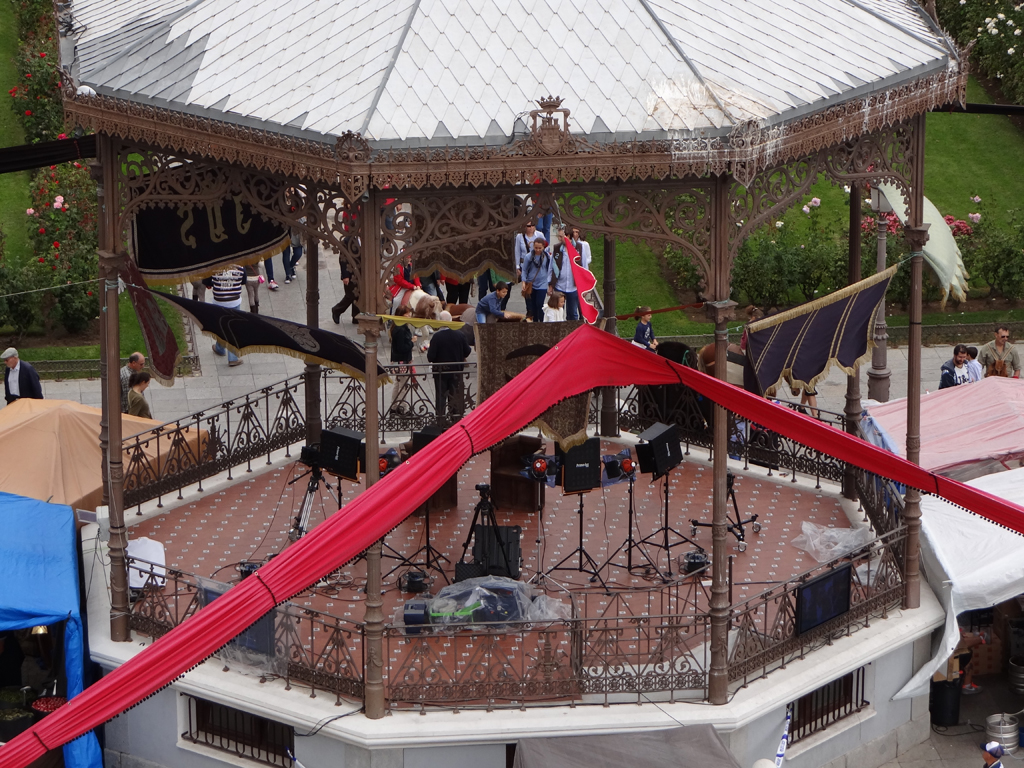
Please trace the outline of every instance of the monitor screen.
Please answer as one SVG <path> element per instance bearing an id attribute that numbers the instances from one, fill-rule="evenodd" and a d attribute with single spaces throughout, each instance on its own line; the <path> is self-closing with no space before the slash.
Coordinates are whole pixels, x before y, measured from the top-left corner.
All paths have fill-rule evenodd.
<path id="1" fill-rule="evenodd" d="M 797 589 L 796 623 L 797 634 L 803 634 L 850 610 L 852 568 L 852 564 L 848 563 L 809 580 Z"/>

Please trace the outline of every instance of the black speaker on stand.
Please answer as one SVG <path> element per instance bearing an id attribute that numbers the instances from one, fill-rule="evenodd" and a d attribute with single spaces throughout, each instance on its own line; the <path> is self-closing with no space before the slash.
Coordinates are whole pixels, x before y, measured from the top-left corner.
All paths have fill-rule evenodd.
<path id="1" fill-rule="evenodd" d="M 322 430 L 319 455 L 321 468 L 341 477 L 355 482 L 359 482 L 359 475 L 366 467 L 366 450 L 364 434 L 340 427 Z"/>
<path id="2" fill-rule="evenodd" d="M 680 440 L 674 426 L 657 423 L 640 434 L 639 438 L 642 442 L 636 446 L 641 472 L 652 474 L 652 481 L 663 477 L 664 489 L 663 518 L 661 527 L 639 541 L 639 545 L 646 556 L 646 546 L 664 550 L 667 558 L 667 570 L 662 572 L 658 566 L 657 560 L 647 559 L 653 569 L 667 582 L 673 578 L 671 548 L 687 542 L 701 552 L 703 549 L 691 539 L 673 528 L 669 521 L 669 491 L 671 471 L 682 462 L 682 452 Z M 670 542 L 670 534 L 674 534 L 680 541 Z"/>

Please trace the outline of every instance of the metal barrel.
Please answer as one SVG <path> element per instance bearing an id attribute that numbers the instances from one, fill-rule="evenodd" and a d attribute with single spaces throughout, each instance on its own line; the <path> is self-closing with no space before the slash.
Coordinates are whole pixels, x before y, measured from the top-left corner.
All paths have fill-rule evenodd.
<path id="1" fill-rule="evenodd" d="M 1024 694 L 1024 657 L 1020 656 L 1014 656 L 1009 659 L 1008 670 L 1008 683 L 1010 688 L 1016 693 Z"/>
<path id="2" fill-rule="evenodd" d="M 986 718 L 986 733 L 989 741 L 998 741 L 1008 753 L 1014 753 L 1019 745 L 1019 722 L 1016 716 L 1004 713 L 992 715 Z"/>

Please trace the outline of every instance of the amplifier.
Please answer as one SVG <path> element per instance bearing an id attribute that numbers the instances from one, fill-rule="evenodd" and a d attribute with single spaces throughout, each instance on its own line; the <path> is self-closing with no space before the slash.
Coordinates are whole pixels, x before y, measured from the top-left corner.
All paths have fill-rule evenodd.
<path id="1" fill-rule="evenodd" d="M 568 494 L 585 492 L 601 487 L 602 463 L 600 453 L 601 444 L 599 438 L 593 437 L 583 443 L 563 452 L 556 442 L 556 456 L 561 460 L 563 493 Z"/>
<path id="2" fill-rule="evenodd" d="M 321 431 L 320 460 L 322 468 L 332 473 L 353 481 L 358 481 L 360 473 L 365 466 L 366 452 L 363 434 L 340 427 Z"/>
<path id="3" fill-rule="evenodd" d="M 421 634 L 429 623 L 429 603 L 424 600 L 415 600 L 404 603 L 403 617 L 403 621 L 405 625 L 405 631 L 406 635 Z"/>
<path id="4" fill-rule="evenodd" d="M 522 530 L 520 526 L 497 526 L 477 524 L 474 530 L 473 555 L 475 562 L 483 566 L 486 575 L 492 575 L 518 579 L 520 575 L 522 557 L 521 544 L 521 536 Z"/>

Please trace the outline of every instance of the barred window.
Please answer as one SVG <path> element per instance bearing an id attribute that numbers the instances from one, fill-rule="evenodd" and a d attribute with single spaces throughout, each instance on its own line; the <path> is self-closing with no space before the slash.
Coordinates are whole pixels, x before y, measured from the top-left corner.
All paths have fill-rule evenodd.
<path id="1" fill-rule="evenodd" d="M 239 710 L 202 699 L 188 696 L 188 731 L 181 736 L 194 743 L 220 750 L 261 763 L 289 768 L 294 764 L 288 753 L 294 753 L 294 729 L 289 726 Z"/>
<path id="2" fill-rule="evenodd" d="M 789 744 L 793 744 L 817 732 L 825 729 L 831 724 L 859 711 L 870 703 L 864 698 L 864 680 L 865 668 L 862 667 L 807 694 L 791 704 L 793 714 L 790 730 Z"/>

